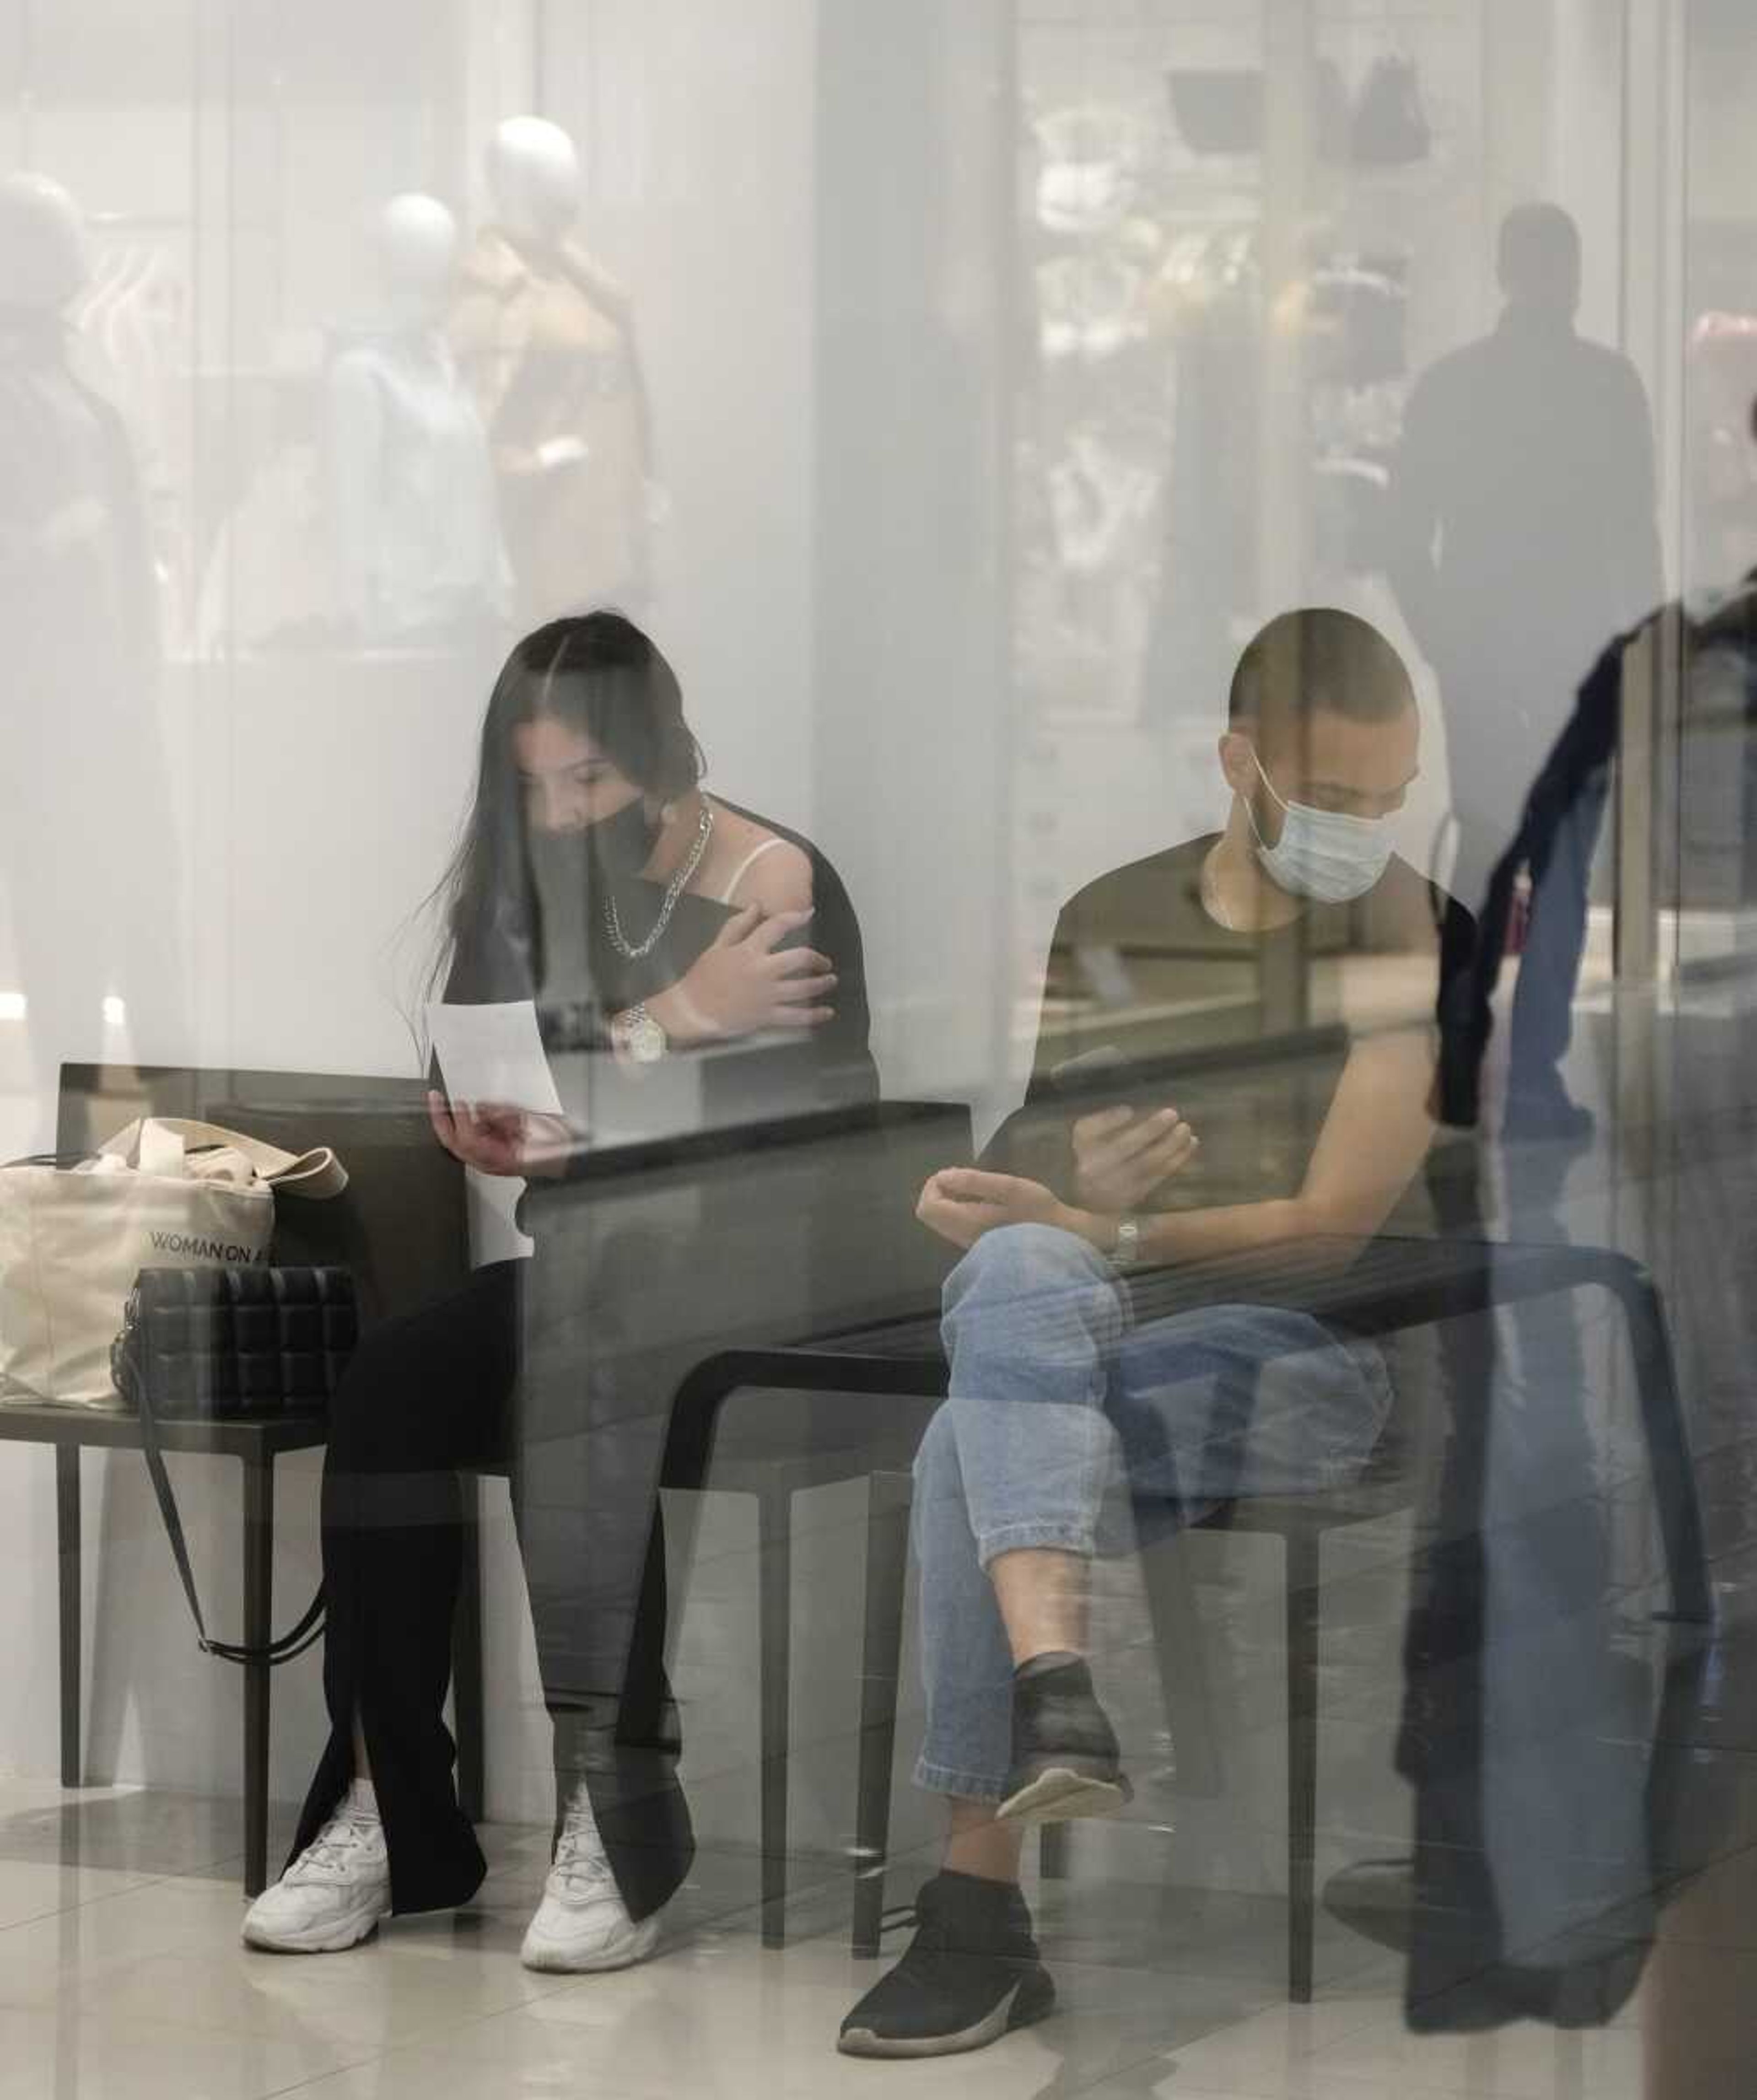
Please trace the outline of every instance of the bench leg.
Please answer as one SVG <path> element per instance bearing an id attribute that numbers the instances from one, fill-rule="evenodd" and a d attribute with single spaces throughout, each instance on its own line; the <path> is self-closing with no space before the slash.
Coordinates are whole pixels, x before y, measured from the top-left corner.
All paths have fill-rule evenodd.
<path id="1" fill-rule="evenodd" d="M 271 1668 L 267 1661 L 254 1661 L 245 1666 L 244 1725 L 245 1858 L 245 1886 L 246 1895 L 254 1898 L 266 1886 Z M 244 1643 L 253 1648 L 264 1648 L 271 1639 L 274 1501 L 273 1458 L 244 1461 L 243 1598 Z"/>
<path id="2" fill-rule="evenodd" d="M 485 1810 L 484 1694 L 483 1679 L 483 1612 L 480 1541 L 480 1485 L 472 1475 L 461 1479 L 462 1547 L 460 1586 L 452 1629 L 452 1710 L 457 1749 L 457 1793 L 461 1810 L 474 1823 L 482 1820 Z"/>
<path id="3" fill-rule="evenodd" d="M 766 1948 L 784 1946 L 788 1838 L 788 1761 L 790 1745 L 791 1585 L 791 1496 L 784 1492 L 766 1492 L 758 1496 L 761 1742 L 762 1940 Z"/>
<path id="4" fill-rule="evenodd" d="M 882 1930 L 900 1658 L 907 1563 L 911 1482 L 907 1476 L 880 1473 L 869 1478 L 863 1668 L 857 1790 L 852 1952 L 858 1959 L 876 1957 Z"/>
<path id="5" fill-rule="evenodd" d="M 59 1582 L 60 1776 L 63 1787 L 77 1789 L 84 1784 L 82 1741 L 82 1551 L 80 1449 L 76 1444 L 59 1444 L 55 1446 Z"/>
<path id="6" fill-rule="evenodd" d="M 1658 1288 L 1644 1275 L 1618 1288 L 1627 1324 L 1644 1434 L 1664 1546 L 1671 1595 L 1670 1618 L 1689 1623 L 1711 1623 L 1715 1615 L 1698 1496 L 1672 1350 Z"/>
<path id="7" fill-rule="evenodd" d="M 1318 1768 L 1319 1543 L 1316 1536 L 1291 1533 L 1286 1538 L 1286 1590 L 1289 1888 L 1289 1996 L 1295 2003 L 1309 2004 L 1313 1996 L 1316 1916 L 1315 1863 Z"/>
<path id="8" fill-rule="evenodd" d="M 1140 1555 L 1145 1595 L 1160 1674 L 1162 1696 L 1174 1759 L 1176 1791 L 1207 1798 L 1221 1795 L 1223 1787 L 1205 1645 L 1190 1569 L 1188 1534 L 1182 1533 L 1146 1547 Z"/>

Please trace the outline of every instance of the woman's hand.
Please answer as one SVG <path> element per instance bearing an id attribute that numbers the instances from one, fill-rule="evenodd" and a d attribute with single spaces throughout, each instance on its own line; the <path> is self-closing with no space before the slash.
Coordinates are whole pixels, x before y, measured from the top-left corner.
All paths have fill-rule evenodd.
<path id="1" fill-rule="evenodd" d="M 450 1104 L 439 1091 L 430 1091 L 427 1098 L 430 1118 L 441 1146 L 463 1164 L 492 1176 L 514 1177 L 559 1174 L 572 1149 L 572 1134 L 563 1119 L 505 1106 Z"/>
<path id="2" fill-rule="evenodd" d="M 1026 1179 L 974 1169 L 953 1168 L 931 1176 L 921 1191 L 916 1213 L 919 1220 L 957 1246 L 968 1249 L 987 1232 L 1010 1224 L 1039 1224 L 1057 1227 L 1104 1246 L 1102 1221 L 1062 1202 L 1048 1187 Z"/>
<path id="3" fill-rule="evenodd" d="M 676 986 L 646 1004 L 675 1040 L 731 1039 L 778 1028 L 806 1032 L 832 1019 L 835 1008 L 826 1003 L 837 981 L 828 960 L 809 949 L 780 950 L 778 944 L 810 920 L 810 910 L 795 910 L 766 918 L 758 905 L 738 911 Z"/>
<path id="4" fill-rule="evenodd" d="M 1115 1216 L 1133 1211 L 1166 1179 L 1185 1170 L 1193 1162 L 1200 1141 L 1173 1108 L 1139 1116 L 1131 1107 L 1116 1107 L 1084 1117 L 1074 1123 L 1072 1136 L 1075 1167 L 1075 1191 L 1080 1202 L 1093 1211 Z"/>

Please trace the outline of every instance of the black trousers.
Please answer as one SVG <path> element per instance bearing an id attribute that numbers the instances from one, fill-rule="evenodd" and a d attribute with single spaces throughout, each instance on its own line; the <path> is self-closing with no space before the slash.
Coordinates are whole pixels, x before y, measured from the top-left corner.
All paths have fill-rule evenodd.
<path id="1" fill-rule="evenodd" d="M 533 1382 L 524 1310 L 527 1263 L 483 1268 L 458 1295 L 368 1333 L 334 1398 L 323 1489 L 322 1545 L 328 1616 L 323 1680 L 332 1729 L 302 1811 L 293 1857 L 313 1839 L 353 1772 L 352 1722 L 359 1713 L 388 1843 L 393 1909 L 400 1913 L 458 1906 L 480 1886 L 486 1863 L 454 1789 L 455 1745 L 443 1717 L 463 1546 L 460 1467 L 510 1463 L 514 1513 L 554 1745 L 558 1814 L 576 1783 L 585 1781 L 620 1890 L 637 1921 L 667 1902 L 690 1867 L 694 1840 L 676 1769 L 678 1745 L 662 1659 L 663 1542 L 656 1517 L 658 1427 L 670 1389 L 649 1383 L 625 1355 L 558 1377 L 552 1348 L 546 1374 Z M 602 1402 L 644 1388 L 645 1406 Z"/>

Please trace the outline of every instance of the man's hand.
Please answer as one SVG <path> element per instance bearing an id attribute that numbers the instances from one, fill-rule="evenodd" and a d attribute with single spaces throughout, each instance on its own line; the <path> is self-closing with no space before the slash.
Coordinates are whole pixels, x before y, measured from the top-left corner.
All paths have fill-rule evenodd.
<path id="1" fill-rule="evenodd" d="M 515 1177 L 558 1174 L 573 1146 L 572 1134 L 563 1120 L 502 1105 L 451 1104 L 438 1091 L 430 1091 L 427 1099 L 430 1121 L 441 1146 L 463 1164 L 493 1176 Z"/>
<path id="2" fill-rule="evenodd" d="M 1189 1167 L 1199 1148 L 1199 1140 L 1173 1108 L 1139 1116 L 1131 1107 L 1108 1109 L 1079 1118 L 1072 1127 L 1076 1192 L 1081 1203 L 1090 1210 L 1117 1216 L 1134 1210 L 1164 1180 Z"/>
<path id="3" fill-rule="evenodd" d="M 946 1169 L 931 1176 L 924 1187 L 916 1211 L 918 1220 L 956 1246 L 967 1249 L 985 1233 L 999 1227 L 1024 1224 L 1049 1224 L 1104 1246 L 1104 1222 L 1061 1202 L 1048 1187 L 1028 1180 L 973 1169 Z"/>

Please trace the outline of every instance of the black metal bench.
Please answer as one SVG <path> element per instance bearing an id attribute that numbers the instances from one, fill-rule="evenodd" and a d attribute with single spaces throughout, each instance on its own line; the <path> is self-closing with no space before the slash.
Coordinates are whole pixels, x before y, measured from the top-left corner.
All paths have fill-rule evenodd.
<path id="1" fill-rule="evenodd" d="M 416 1308 L 463 1282 L 470 1262 L 463 1172 L 431 1137 L 422 1083 L 338 1075 L 68 1065 L 62 1069 L 57 1150 L 86 1153 L 139 1114 L 189 1116 L 232 1126 L 295 1151 L 333 1142 L 351 1172 L 349 1191 L 335 1203 L 281 1207 L 276 1225 L 277 1260 L 339 1262 L 358 1271 L 369 1319 Z M 827 1149 L 846 1198 L 833 1222 L 854 1306 L 916 1303 L 943 1266 L 909 1217 L 915 1191 L 925 1171 L 969 1153 L 969 1112 L 958 1105 L 903 1102 L 867 1105 L 620 1148 L 589 1162 L 594 1212 L 610 1233 L 681 1179 L 696 1187 L 717 1176 L 748 1189 Z M 74 1406 L 0 1406 L 0 1440 L 50 1445 L 55 1449 L 60 1630 L 60 1769 L 64 1785 L 83 1785 L 80 1451 L 142 1448 L 135 1418 Z M 327 1443 L 324 1416 L 289 1414 L 271 1421 L 165 1423 L 161 1439 L 167 1451 L 236 1458 L 244 1467 L 239 1620 L 223 1596 L 214 1615 L 225 1634 L 258 1647 L 271 1636 L 276 1458 Z M 766 1653 L 785 1637 L 790 1502 L 799 1491 L 864 1477 L 872 1465 L 869 1439 L 857 1449 L 770 1440 L 715 1485 L 754 1498 L 759 1511 L 762 1617 Z M 453 1632 L 453 1713 L 460 1805 L 474 1820 L 484 1813 L 485 1752 L 477 1474 L 505 1476 L 505 1467 L 484 1465 L 466 1473 L 465 1560 Z M 245 1890 L 254 1896 L 267 1882 L 271 1669 L 257 1663 L 244 1668 Z M 881 1246 L 872 1243 L 879 1213 L 893 1224 Z M 772 1703 L 765 1707 L 765 1759 L 776 1718 Z"/>
<path id="2" fill-rule="evenodd" d="M 1283 1306 L 1371 1336 L 1455 1324 L 1522 1301 L 1595 1286 L 1620 1306 L 1629 1339 L 1675 1619 L 1706 1621 L 1712 1609 L 1693 1471 L 1668 1333 L 1658 1288 L 1640 1263 L 1612 1250 L 1463 1239 L 1384 1238 L 1362 1244 L 1327 1242 L 1150 1273 L 1133 1282 L 1137 1317 L 1148 1321 L 1204 1306 L 1239 1302 Z M 908 1480 L 898 1447 L 916 1435 L 925 1417 L 872 1413 L 871 1401 L 934 1403 L 945 1394 L 948 1374 L 937 1313 L 923 1313 L 778 1348 L 727 1349 L 703 1361 L 682 1385 L 673 1405 L 664 1467 L 665 1485 L 684 1490 L 711 1486 L 722 1414 L 732 1396 L 748 1390 L 795 1391 L 854 1410 L 873 1441 L 867 1468 L 875 1494 L 867 1558 L 855 1849 L 854 1952 L 876 1954 L 881 1923 L 906 1560 Z M 1305 2002 L 1312 1992 L 1318 1762 L 1318 1564 L 1324 1533 L 1408 1504 L 1410 1485 L 1368 1477 L 1353 1487 L 1311 1495 L 1234 1502 L 1207 1521 L 1282 1538 L 1286 1555 L 1291 1996 Z M 765 1719 L 762 1825 L 763 1939 L 772 1948 L 784 1944 L 787 1875 L 787 1653 L 784 1600 L 766 1612 L 761 1665 Z M 1177 1702 L 1180 1776 L 1189 1776 L 1212 1758 L 1190 1604 L 1176 1572 L 1149 1578 L 1148 1595 L 1165 1670 L 1198 1692 Z M 694 1526 L 673 1526 L 686 1574 Z"/>

